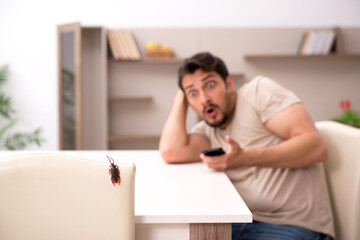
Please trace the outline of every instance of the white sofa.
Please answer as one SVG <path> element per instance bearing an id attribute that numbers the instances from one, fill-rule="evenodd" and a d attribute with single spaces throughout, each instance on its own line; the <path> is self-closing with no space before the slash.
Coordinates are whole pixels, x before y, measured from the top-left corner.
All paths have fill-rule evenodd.
<path id="1" fill-rule="evenodd" d="M 128 163 L 118 164 L 120 170 L 121 184 L 114 187 L 109 176 L 109 163 L 93 161 L 80 158 L 56 154 L 39 154 L 31 153 L 0 160 L 0 239 L 13 240 L 58 240 L 78 240 L 83 239 L 90 240 L 107 239 L 112 240 L 119 239 L 135 239 L 134 204 L 134 197 L 135 165 Z"/>
<path id="2" fill-rule="evenodd" d="M 328 145 L 329 159 L 325 163 L 325 173 L 327 177 L 327 181 L 331 198 L 335 222 L 336 239 L 341 240 L 351 240 L 360 239 L 360 129 L 352 127 L 332 121 L 322 121 L 316 123 L 316 126 L 324 138 Z"/>

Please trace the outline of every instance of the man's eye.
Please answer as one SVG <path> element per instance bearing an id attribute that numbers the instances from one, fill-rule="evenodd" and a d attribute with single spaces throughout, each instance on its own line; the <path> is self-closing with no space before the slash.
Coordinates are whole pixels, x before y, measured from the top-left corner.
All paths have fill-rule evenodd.
<path id="1" fill-rule="evenodd" d="M 215 86 L 215 83 L 213 82 L 208 82 L 206 86 L 209 88 L 211 88 Z"/>
<path id="2" fill-rule="evenodd" d="M 188 95 L 191 97 L 197 96 L 196 95 L 196 91 L 190 91 L 189 93 L 188 91 Z"/>

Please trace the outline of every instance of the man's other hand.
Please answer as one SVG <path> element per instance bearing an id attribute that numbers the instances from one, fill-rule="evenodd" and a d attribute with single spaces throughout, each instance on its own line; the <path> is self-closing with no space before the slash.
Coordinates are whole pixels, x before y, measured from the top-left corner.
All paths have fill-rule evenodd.
<path id="1" fill-rule="evenodd" d="M 240 146 L 237 142 L 232 139 L 227 135 L 225 140 L 229 143 L 229 147 L 225 155 L 210 157 L 203 154 L 200 155 L 200 159 L 207 164 L 209 168 L 220 171 L 241 167 L 243 162 L 242 159 L 244 159 L 244 149 L 240 147 Z"/>

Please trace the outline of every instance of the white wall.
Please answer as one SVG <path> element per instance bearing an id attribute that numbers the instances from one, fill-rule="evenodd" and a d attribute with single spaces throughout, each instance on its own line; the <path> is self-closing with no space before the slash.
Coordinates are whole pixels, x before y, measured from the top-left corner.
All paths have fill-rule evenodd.
<path id="1" fill-rule="evenodd" d="M 360 26 L 360 0 L 295 0 L 291 1 L 283 0 L 253 0 L 249 1 L 237 0 L 179 0 L 175 1 L 161 0 L 123 0 L 81 1 L 69 0 L 55 1 L 35 0 L 31 1 L 19 0 L 0 0 L 0 65 L 6 64 L 10 65 L 12 74 L 9 82 L 6 86 L 6 92 L 13 97 L 20 122 L 15 129 L 27 131 L 39 126 L 43 128 L 45 137 L 47 141 L 41 149 L 54 150 L 58 147 L 57 57 L 56 25 L 64 23 L 80 21 L 82 25 L 100 25 L 108 27 L 233 27 L 287 27 L 340 26 Z"/>

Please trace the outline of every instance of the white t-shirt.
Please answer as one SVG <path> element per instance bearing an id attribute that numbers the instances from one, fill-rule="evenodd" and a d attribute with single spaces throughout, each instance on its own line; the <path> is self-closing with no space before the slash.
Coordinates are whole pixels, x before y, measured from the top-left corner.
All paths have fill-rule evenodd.
<path id="1" fill-rule="evenodd" d="M 252 212 L 254 220 L 270 223 L 302 226 L 311 230 L 335 236 L 332 212 L 324 173 L 322 164 L 315 164 L 307 167 L 293 169 L 283 168 L 244 167 L 225 171 L 229 178 Z M 298 97 L 292 92 L 268 78 L 262 76 L 258 76 L 238 90 L 235 114 L 233 120 L 226 129 L 214 128 L 202 121 L 194 126 L 191 132 L 204 134 L 210 139 L 211 147 L 221 147 L 226 151 L 229 145 L 224 138 L 227 134 L 244 148 L 257 148 L 276 145 L 284 140 L 270 132 L 263 124 L 277 113 L 300 101 Z"/>

